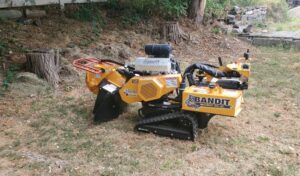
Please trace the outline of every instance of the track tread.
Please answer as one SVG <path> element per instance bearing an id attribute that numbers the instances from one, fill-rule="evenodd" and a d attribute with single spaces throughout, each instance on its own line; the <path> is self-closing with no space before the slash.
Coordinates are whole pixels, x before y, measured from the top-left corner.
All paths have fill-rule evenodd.
<path id="1" fill-rule="evenodd" d="M 194 141 L 197 139 L 198 135 L 198 122 L 196 118 L 192 115 L 182 112 L 172 112 L 174 113 L 170 113 L 162 115 L 144 119 L 138 122 L 135 127 L 135 130 L 138 130 L 138 128 L 143 126 L 144 125 L 150 124 L 167 121 L 167 120 L 171 120 L 183 118 L 188 120 L 191 122 L 192 126 L 191 132 L 192 132 L 191 140 Z"/>

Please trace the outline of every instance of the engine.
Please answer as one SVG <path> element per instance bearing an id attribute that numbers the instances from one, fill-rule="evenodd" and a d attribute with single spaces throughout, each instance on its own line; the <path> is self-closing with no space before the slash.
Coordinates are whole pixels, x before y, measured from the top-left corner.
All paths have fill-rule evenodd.
<path id="1" fill-rule="evenodd" d="M 170 45 L 166 44 L 151 44 L 149 45 L 145 45 L 145 53 L 149 56 L 147 57 L 139 57 L 134 60 L 130 65 L 135 68 L 135 71 L 152 75 L 161 74 L 175 74 L 180 73 L 179 64 L 174 60 L 172 55 L 171 53 L 172 49 Z"/>

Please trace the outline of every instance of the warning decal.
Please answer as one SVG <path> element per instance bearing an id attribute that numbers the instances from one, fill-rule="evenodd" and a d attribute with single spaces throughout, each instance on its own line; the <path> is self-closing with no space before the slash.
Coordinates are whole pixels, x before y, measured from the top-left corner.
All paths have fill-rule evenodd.
<path id="1" fill-rule="evenodd" d="M 169 88 L 177 88 L 178 86 L 177 78 L 166 78 L 166 87 Z"/>

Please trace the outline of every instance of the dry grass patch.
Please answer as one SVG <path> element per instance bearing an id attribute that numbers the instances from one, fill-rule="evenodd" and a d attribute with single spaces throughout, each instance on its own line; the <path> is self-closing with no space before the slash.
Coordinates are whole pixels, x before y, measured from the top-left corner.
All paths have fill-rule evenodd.
<path id="1" fill-rule="evenodd" d="M 245 100 L 244 109 L 238 118 L 215 117 L 209 125 L 208 129 L 202 131 L 197 142 L 174 140 L 149 134 L 137 133 L 133 131 L 134 124 L 138 120 L 137 105 L 129 106 L 128 112 L 113 121 L 95 126 L 92 120 L 92 110 L 95 98 L 85 87 L 83 79 L 79 80 L 76 87 L 71 91 L 60 90 L 56 92 L 41 93 L 31 97 L 23 92 L 18 93 L 18 89 L 11 90 L 0 102 L 0 107 L 2 111 L 0 123 L 0 133 L 1 139 L 0 148 L 1 168 L 0 175 L 20 175 L 24 173 L 30 175 L 165 175 L 285 175 L 299 175 L 299 149 L 300 137 L 298 131 L 300 124 L 299 120 L 300 108 L 299 82 L 300 78 L 293 68 L 299 63 L 299 53 L 294 51 L 287 51 L 276 48 L 272 49 L 262 48 L 252 63 L 253 74 L 250 81 L 251 88 L 245 92 Z"/>

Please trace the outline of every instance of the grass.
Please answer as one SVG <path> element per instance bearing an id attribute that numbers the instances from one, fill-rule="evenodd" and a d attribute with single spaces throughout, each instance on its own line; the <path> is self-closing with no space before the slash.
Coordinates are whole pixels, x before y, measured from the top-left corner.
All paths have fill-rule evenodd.
<path id="1" fill-rule="evenodd" d="M 258 141 L 263 142 L 268 142 L 270 139 L 268 137 L 264 136 L 260 136 L 256 139 L 258 139 Z"/>
<path id="2" fill-rule="evenodd" d="M 280 100 L 281 96 L 275 96 L 278 94 L 283 93 L 292 94 L 299 90 L 299 83 L 296 81 L 292 81 L 299 79 L 299 75 L 295 74 L 296 69 L 291 69 L 294 65 L 298 63 L 298 58 L 299 56 L 297 52 L 292 49 L 290 50 L 285 50 L 278 47 L 272 48 L 266 48 L 261 55 L 260 61 L 254 61 L 255 67 L 253 67 L 253 71 L 255 76 L 253 80 L 256 85 L 248 91 L 247 90 L 246 96 L 252 96 L 258 99 L 263 98 L 271 98 L 275 100 Z M 276 117 L 281 115 L 277 112 L 273 115 Z M 296 98 L 300 96 L 295 94 Z"/>
<path id="3" fill-rule="evenodd" d="M 250 88 L 245 93 L 245 100 L 244 109 L 239 117 L 235 119 L 231 118 L 219 117 L 214 118 L 207 129 L 203 131 L 197 142 L 173 140 L 148 134 L 140 134 L 133 131 L 134 124 L 137 120 L 137 109 L 135 105 L 129 107 L 128 113 L 111 122 L 98 125 L 93 124 L 91 113 L 95 97 L 84 86 L 84 82 L 77 83 L 82 85 L 69 92 L 51 92 L 38 94 L 36 98 L 30 98 L 19 89 L 9 90 L 4 100 L 0 104 L 0 108 L 5 116 L 0 119 L 1 130 L 0 135 L 0 157 L 2 162 L 14 163 L 11 165 L 0 164 L 0 173 L 7 173 L 12 175 L 19 170 L 30 175 L 49 175 L 49 167 L 51 167 L 53 175 L 182 175 L 193 175 L 193 173 L 200 173 L 200 175 L 234 175 L 238 173 L 242 175 L 299 175 L 299 165 L 295 156 L 297 149 L 297 141 L 299 121 L 298 116 L 300 103 L 299 82 L 295 81 L 300 79 L 298 74 L 299 52 L 292 50 L 285 50 L 278 48 L 261 48 L 252 61 L 252 75 L 250 81 Z M 24 152 L 34 153 L 42 156 L 44 161 L 38 160 L 33 157 L 24 156 Z M 55 163 L 61 160 L 66 163 L 59 168 Z"/>
<path id="4" fill-rule="evenodd" d="M 272 31 L 300 31 L 300 19 L 298 18 L 289 18 L 283 22 L 279 23 L 274 23 L 270 24 L 268 28 Z"/>
<path id="5" fill-rule="evenodd" d="M 274 115 L 274 117 L 279 118 L 281 115 L 281 113 L 277 112 L 275 112 Z"/>
<path id="6" fill-rule="evenodd" d="M 173 160 L 168 160 L 164 161 L 161 165 L 160 170 L 165 171 L 171 170 L 173 169 L 177 169 L 181 166 L 183 165 L 183 161 L 179 160 L 175 160 L 177 159 Z"/>

